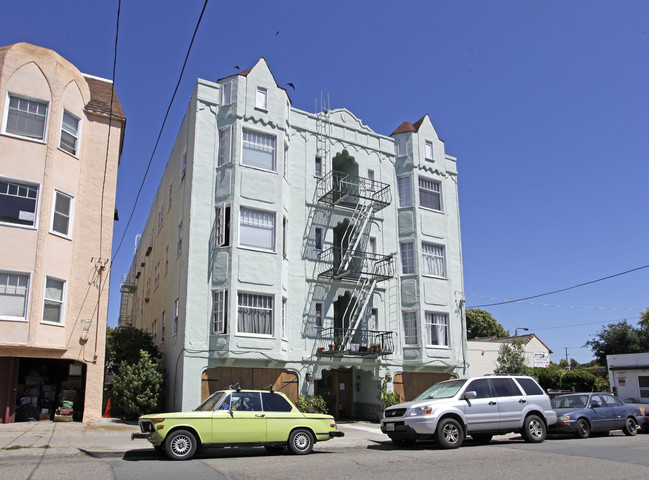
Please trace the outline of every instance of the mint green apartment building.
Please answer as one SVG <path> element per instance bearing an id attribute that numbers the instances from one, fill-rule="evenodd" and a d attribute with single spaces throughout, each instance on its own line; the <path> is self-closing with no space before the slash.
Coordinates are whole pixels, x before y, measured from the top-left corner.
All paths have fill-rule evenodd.
<path id="1" fill-rule="evenodd" d="M 456 158 L 448 155 L 427 115 L 415 123 L 404 122 L 389 136 L 375 133 L 349 110 L 329 108 L 327 97 L 319 94 L 313 114 L 293 107 L 288 92 L 278 85 L 264 58 L 253 67 L 217 81 L 198 80 L 135 253 L 129 273 L 123 275 L 119 326 L 133 326 L 151 332 L 163 353 L 167 379 L 166 407 L 175 410 L 192 409 L 211 392 L 237 382 L 244 388 L 276 388 L 295 400 L 298 395 L 321 394 L 336 418 L 376 418 L 381 411 L 377 397 L 383 380 L 406 401 L 437 381 L 466 374 L 466 334 Z"/>

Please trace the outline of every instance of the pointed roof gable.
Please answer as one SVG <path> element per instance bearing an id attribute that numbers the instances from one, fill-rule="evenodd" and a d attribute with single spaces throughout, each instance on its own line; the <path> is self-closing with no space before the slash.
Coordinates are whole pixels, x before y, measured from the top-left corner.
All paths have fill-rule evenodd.
<path id="1" fill-rule="evenodd" d="M 397 134 L 403 133 L 414 132 L 418 132 L 423 122 L 427 115 L 425 115 L 414 124 L 407 121 L 404 121 L 390 136 Z"/>

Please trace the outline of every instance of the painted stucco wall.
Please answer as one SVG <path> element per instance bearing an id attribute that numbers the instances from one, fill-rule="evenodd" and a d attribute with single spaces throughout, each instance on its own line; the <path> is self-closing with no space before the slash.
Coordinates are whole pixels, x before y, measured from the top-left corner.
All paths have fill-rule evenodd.
<path id="1" fill-rule="evenodd" d="M 644 380 L 649 382 L 649 353 L 639 353 L 635 354 L 607 355 L 607 361 L 609 376 L 610 387 L 617 390 L 617 396 L 624 401 L 633 402 L 649 402 L 649 390 L 648 386 L 643 385 L 641 390 L 639 377 L 645 377 Z"/>
<path id="2" fill-rule="evenodd" d="M 104 167 L 107 152 L 108 118 L 88 112 L 85 107 L 91 100 L 90 88 L 83 74 L 74 66 L 53 51 L 24 43 L 0 48 L 0 112 L 6 112 L 7 92 L 49 102 L 44 141 L 26 139 L 5 133 L 5 115 L 0 136 L 0 176 L 6 179 L 39 185 L 36 227 L 28 228 L 7 224 L 0 225 L 0 270 L 30 274 L 27 320 L 23 322 L 0 321 L 0 354 L 7 356 L 70 359 L 87 365 L 86 393 L 84 421 L 97 420 L 101 415 L 106 318 L 108 298 L 107 271 L 102 268 L 110 258 L 112 238 L 116 183 L 123 125 L 122 120 L 114 118 L 104 181 Z M 67 281 L 63 320 L 60 325 L 41 323 L 46 275 Z M 66 237 L 51 232 L 53 203 L 55 189 L 74 197 L 71 233 Z M 63 108 L 80 118 L 78 154 L 72 155 L 58 148 Z M 91 320 L 87 338 L 82 338 L 82 320 Z M 101 193 L 104 186 L 103 211 Z"/>
<path id="3" fill-rule="evenodd" d="M 502 340 L 488 341 L 467 340 L 468 358 L 469 366 L 468 371 L 470 376 L 478 376 L 493 373 L 497 365 L 497 359 L 501 345 L 509 341 L 503 338 Z M 523 344 L 525 355 L 525 362 L 527 366 L 534 367 L 534 353 L 541 353 L 550 354 L 550 350 L 534 335 L 528 342 Z"/>

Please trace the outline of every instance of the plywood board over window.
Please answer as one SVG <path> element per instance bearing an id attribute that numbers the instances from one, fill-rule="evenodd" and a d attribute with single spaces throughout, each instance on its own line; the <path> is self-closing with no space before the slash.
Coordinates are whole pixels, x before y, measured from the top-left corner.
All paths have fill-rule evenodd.
<path id="1" fill-rule="evenodd" d="M 268 390 L 272 384 L 275 391 L 283 393 L 293 402 L 296 403 L 298 394 L 298 377 L 297 373 L 281 369 L 257 368 L 215 367 L 206 369 L 202 374 L 201 397 L 201 401 L 205 400 L 207 397 L 216 391 L 229 388 L 229 386 L 238 383 L 242 389 L 259 389 Z"/>
<path id="2" fill-rule="evenodd" d="M 404 373 L 394 374 L 393 381 L 394 392 L 398 394 L 401 402 L 406 402 L 411 401 L 431 386 L 441 381 L 448 380 L 452 375 L 448 373 L 410 372 L 402 372 Z"/>

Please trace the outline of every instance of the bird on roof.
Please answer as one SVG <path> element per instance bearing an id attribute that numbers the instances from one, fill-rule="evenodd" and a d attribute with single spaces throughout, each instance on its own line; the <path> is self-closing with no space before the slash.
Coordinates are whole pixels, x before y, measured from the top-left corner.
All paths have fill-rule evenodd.
<path id="1" fill-rule="evenodd" d="M 237 65 L 235 66 L 234 67 L 234 68 L 240 71 L 241 70 L 239 66 Z"/>
<path id="2" fill-rule="evenodd" d="M 289 82 L 290 83 L 285 84 L 289 86 L 295 91 L 295 87 L 294 84 Z"/>

